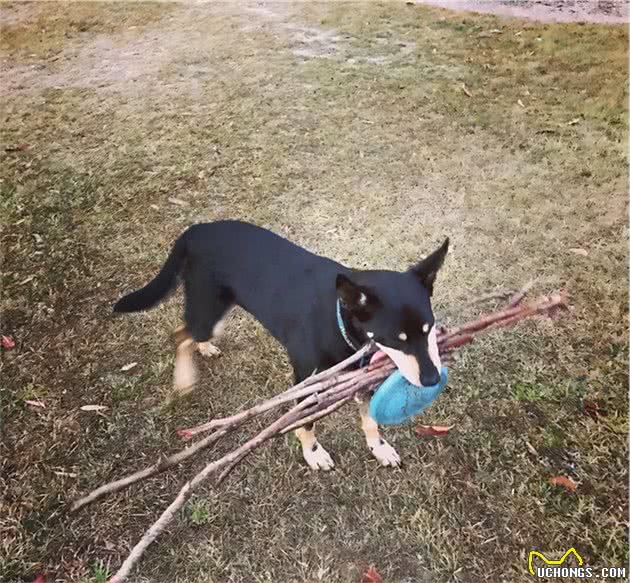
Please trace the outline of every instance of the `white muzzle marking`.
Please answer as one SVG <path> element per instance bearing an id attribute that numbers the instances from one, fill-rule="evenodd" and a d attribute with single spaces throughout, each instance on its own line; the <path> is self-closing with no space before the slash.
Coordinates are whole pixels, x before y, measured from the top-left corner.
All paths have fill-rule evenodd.
<path id="1" fill-rule="evenodd" d="M 420 386 L 420 370 L 418 361 L 415 357 L 398 350 L 390 348 L 381 344 L 377 343 L 378 348 L 389 356 L 403 376 L 413 385 Z"/>
<path id="2" fill-rule="evenodd" d="M 420 367 L 416 358 L 412 355 L 407 354 L 401 351 L 376 343 L 380 350 L 389 356 L 405 379 L 414 385 L 421 386 L 420 377 Z M 436 327 L 433 326 L 427 338 L 428 344 L 428 351 L 430 359 L 438 371 L 441 371 L 441 361 L 438 348 Z"/>
<path id="3" fill-rule="evenodd" d="M 437 368 L 438 372 L 441 371 L 441 361 L 438 348 L 437 339 L 437 333 L 436 328 L 437 327 L 433 326 L 428 336 L 428 350 L 430 358 L 436 368 Z"/>

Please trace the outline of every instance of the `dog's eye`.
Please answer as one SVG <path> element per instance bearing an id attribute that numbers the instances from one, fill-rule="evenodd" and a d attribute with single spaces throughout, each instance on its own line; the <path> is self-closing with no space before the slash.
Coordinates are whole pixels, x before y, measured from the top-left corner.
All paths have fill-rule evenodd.
<path id="1" fill-rule="evenodd" d="M 405 332 L 401 332 L 398 336 L 399 340 L 403 341 L 403 342 L 407 340 L 407 334 Z"/>

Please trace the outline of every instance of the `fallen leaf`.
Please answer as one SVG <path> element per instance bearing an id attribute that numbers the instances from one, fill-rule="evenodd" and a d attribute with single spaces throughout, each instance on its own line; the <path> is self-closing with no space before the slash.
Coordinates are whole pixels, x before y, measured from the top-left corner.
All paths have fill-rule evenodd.
<path id="1" fill-rule="evenodd" d="M 584 399 L 582 405 L 582 409 L 585 414 L 596 420 L 601 416 L 606 416 L 607 414 L 606 410 L 600 408 L 598 404 L 594 401 Z"/>
<path id="2" fill-rule="evenodd" d="M 580 248 L 570 248 L 569 251 L 575 254 L 583 256 L 588 256 L 588 254 L 589 254 L 587 250 Z"/>
<path id="3" fill-rule="evenodd" d="M 64 476 L 74 478 L 78 477 L 76 473 L 61 471 L 54 471 L 53 473 L 56 475 L 60 476 Z"/>
<path id="4" fill-rule="evenodd" d="M 7 349 L 11 349 L 15 347 L 15 343 L 12 337 L 7 335 L 4 335 L 0 336 L 0 344 L 2 348 Z"/>
<path id="5" fill-rule="evenodd" d="M 159 210 L 159 206 L 154 204 L 151 204 L 150 207 L 155 210 Z"/>
<path id="6" fill-rule="evenodd" d="M 572 479 L 565 476 L 556 476 L 549 479 L 549 483 L 552 485 L 560 486 L 564 487 L 567 491 L 573 492 L 577 490 L 577 485 Z"/>
<path id="7" fill-rule="evenodd" d="M 539 456 L 538 452 L 529 441 L 525 441 L 526 446 L 529 452 L 533 455 L 537 457 Z"/>
<path id="8" fill-rule="evenodd" d="M 17 284 L 20 285 L 24 285 L 28 283 L 33 280 L 35 276 L 33 274 Z"/>
<path id="9" fill-rule="evenodd" d="M 465 84 L 462 84 L 462 89 L 465 94 L 469 97 L 473 97 L 473 95 L 468 89 Z"/>
<path id="10" fill-rule="evenodd" d="M 517 99 L 517 103 L 520 107 L 525 108 L 525 106 L 520 98 L 518 101 Z"/>
<path id="11" fill-rule="evenodd" d="M 433 425 L 429 426 L 425 425 L 418 425 L 415 429 L 416 435 L 421 436 L 442 436 L 447 435 L 454 425 L 450 426 L 445 426 Z"/>
<path id="12" fill-rule="evenodd" d="M 176 432 L 179 437 L 186 440 L 191 439 L 193 436 L 195 434 L 188 429 L 177 429 Z"/>
<path id="13" fill-rule="evenodd" d="M 85 405 L 80 407 L 80 410 L 85 411 L 100 411 L 108 409 L 108 407 L 107 406 L 99 405 Z"/>
<path id="14" fill-rule="evenodd" d="M 20 144 L 13 146 L 8 146 L 4 149 L 7 153 L 23 151 L 29 150 L 30 146 L 29 144 L 22 143 L 24 144 Z"/>
<path id="15" fill-rule="evenodd" d="M 575 118 L 566 123 L 568 124 L 566 125 L 574 125 L 580 122 L 582 120 L 579 118 Z"/>
<path id="16" fill-rule="evenodd" d="M 29 405 L 34 407 L 45 408 L 46 408 L 46 405 L 42 402 L 39 400 L 25 400 L 24 402 Z"/>
<path id="17" fill-rule="evenodd" d="M 370 566 L 367 570 L 363 575 L 361 579 L 361 583 L 384 583 L 382 578 L 374 566 Z"/>
<path id="18" fill-rule="evenodd" d="M 171 197 L 167 200 L 171 203 L 180 206 L 189 206 L 189 203 L 185 201 L 174 197 Z"/>
<path id="19" fill-rule="evenodd" d="M 124 372 L 128 371 L 136 367 L 139 364 L 136 362 L 132 362 L 122 366 L 120 370 Z"/>

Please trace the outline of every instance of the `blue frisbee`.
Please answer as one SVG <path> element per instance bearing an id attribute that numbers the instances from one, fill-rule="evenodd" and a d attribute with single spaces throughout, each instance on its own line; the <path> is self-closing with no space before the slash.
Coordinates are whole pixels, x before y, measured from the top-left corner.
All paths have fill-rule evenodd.
<path id="1" fill-rule="evenodd" d="M 398 370 L 392 373 L 378 388 L 370 400 L 370 415 L 379 425 L 394 425 L 401 424 L 418 415 L 428 408 L 439 395 L 447 384 L 448 372 L 447 367 L 442 367 L 440 373 L 440 380 L 438 384 L 426 387 L 414 385 L 407 381 Z"/>

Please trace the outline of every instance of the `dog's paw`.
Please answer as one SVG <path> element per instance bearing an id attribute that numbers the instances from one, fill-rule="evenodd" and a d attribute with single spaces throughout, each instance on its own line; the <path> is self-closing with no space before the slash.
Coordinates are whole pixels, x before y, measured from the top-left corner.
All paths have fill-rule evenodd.
<path id="1" fill-rule="evenodd" d="M 208 357 L 219 356 L 222 354 L 220 349 L 214 345 L 209 341 L 205 342 L 201 342 L 197 344 L 197 349 L 199 353 L 203 356 Z"/>
<path id="2" fill-rule="evenodd" d="M 368 438 L 367 443 L 373 455 L 379 462 L 383 466 L 399 467 L 401 464 L 401 458 L 393 447 L 383 439 L 379 437 L 374 438 Z"/>
<path id="3" fill-rule="evenodd" d="M 316 441 L 311 446 L 303 449 L 303 455 L 305 460 L 311 469 L 328 471 L 334 468 L 334 463 L 328 452 Z"/>

